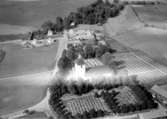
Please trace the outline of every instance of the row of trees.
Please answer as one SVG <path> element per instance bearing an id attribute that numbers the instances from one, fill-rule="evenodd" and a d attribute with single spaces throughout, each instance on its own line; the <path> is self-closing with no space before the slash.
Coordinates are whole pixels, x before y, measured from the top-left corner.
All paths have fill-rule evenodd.
<path id="1" fill-rule="evenodd" d="M 85 111 L 85 112 L 81 114 L 77 113 L 79 114 L 76 114 L 75 119 L 89 119 L 93 118 L 102 117 L 106 115 L 108 113 L 103 111 L 104 110 L 97 110 L 91 109 L 89 112 Z"/>
<path id="2" fill-rule="evenodd" d="M 101 24 L 105 23 L 108 18 L 110 17 L 114 17 L 118 15 L 120 11 L 124 8 L 124 6 L 123 4 L 115 3 L 112 4 L 108 2 L 108 1 L 104 3 L 103 0 L 97 0 L 97 1 L 85 7 L 78 8 L 76 12 L 72 12 L 67 16 L 63 18 L 61 17 L 56 17 L 56 21 L 55 23 L 51 21 L 50 20 L 45 22 L 45 23 L 41 25 L 41 29 L 33 32 L 33 37 L 35 37 L 37 39 L 43 38 L 46 34 L 48 30 L 51 30 L 55 32 L 61 32 L 65 29 L 69 29 L 75 27 L 79 24 L 97 24 L 97 23 Z"/>
<path id="3" fill-rule="evenodd" d="M 99 58 L 104 54 L 107 52 L 109 53 L 113 53 L 117 51 L 116 50 L 111 48 L 109 45 L 104 45 L 99 43 L 100 44 L 89 44 L 75 45 L 77 46 L 71 45 L 73 44 L 68 45 L 68 48 L 65 53 L 67 53 L 64 55 L 68 55 L 66 56 L 70 57 L 71 60 L 75 60 L 77 58 L 78 54 L 81 54 L 84 59 L 93 58 Z"/>
<path id="4" fill-rule="evenodd" d="M 0 63 L 3 61 L 6 55 L 6 52 L 2 49 L 0 49 Z"/>
<path id="5" fill-rule="evenodd" d="M 154 5 L 162 3 L 157 0 L 158 1 L 150 1 L 144 0 L 142 1 L 125 1 L 124 4 L 131 4 L 144 5 Z"/>
<path id="6" fill-rule="evenodd" d="M 138 98 L 140 98 L 141 102 L 142 103 L 131 104 L 125 105 L 127 104 L 119 105 L 118 103 L 116 98 L 115 98 L 119 93 L 114 91 L 110 92 L 105 92 L 101 93 L 101 95 L 107 104 L 114 113 L 126 113 L 138 111 L 142 111 L 143 110 L 157 108 L 158 106 L 159 105 L 155 102 L 154 101 L 152 96 L 151 93 L 148 92 L 145 87 L 144 87 L 140 85 L 136 85 L 134 86 L 130 86 L 133 91 L 134 91 Z"/>

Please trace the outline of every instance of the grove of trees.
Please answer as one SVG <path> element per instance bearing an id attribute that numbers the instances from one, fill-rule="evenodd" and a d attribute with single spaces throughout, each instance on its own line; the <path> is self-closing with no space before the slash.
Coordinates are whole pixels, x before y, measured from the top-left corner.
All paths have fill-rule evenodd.
<path id="1" fill-rule="evenodd" d="M 98 58 L 102 57 L 105 53 L 113 54 L 112 53 L 116 52 L 116 50 L 109 47 L 111 46 L 107 45 L 101 45 L 103 44 L 94 45 L 89 44 L 77 45 L 75 46 L 71 44 L 69 46 L 68 44 L 68 49 L 63 51 L 62 55 L 58 62 L 58 65 L 61 70 L 64 70 L 72 68 L 73 64 L 74 66 L 74 62 L 78 57 L 78 55 L 80 55 L 84 58 L 82 59 L 94 58 Z"/>

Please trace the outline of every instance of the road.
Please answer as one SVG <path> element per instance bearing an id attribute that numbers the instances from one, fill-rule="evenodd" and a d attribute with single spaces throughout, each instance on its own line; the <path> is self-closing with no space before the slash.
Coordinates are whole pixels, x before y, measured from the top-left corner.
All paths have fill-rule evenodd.
<path id="1" fill-rule="evenodd" d="M 26 77 L 28 77 L 27 83 L 39 84 L 44 85 L 49 83 L 55 76 L 58 70 L 57 63 L 57 62 L 60 58 L 62 54 L 63 51 L 67 46 L 68 39 L 66 35 L 63 35 L 65 36 L 59 39 L 59 44 L 57 53 L 55 59 L 55 65 L 53 71 L 39 72 L 39 73 L 23 75 L 21 76 L 8 77 L 0 79 L 1 80 L 5 80 L 13 78 L 14 79 L 16 78 L 21 80 L 22 78 L 22 80 Z M 48 117 L 51 116 L 55 117 L 53 116 L 55 115 L 53 115 L 51 110 L 50 110 L 48 102 L 49 96 L 50 95 L 48 91 L 47 92 L 47 93 L 45 97 L 42 101 L 35 105 L 31 107 L 24 109 L 22 109 L 13 113 L 7 114 L 8 115 L 3 115 L 0 117 L 11 119 L 15 119 L 19 117 L 27 115 L 24 112 L 24 110 L 34 110 L 38 112 L 45 112 Z M 33 79 L 30 77 L 35 77 L 33 76 L 40 77 L 43 79 L 47 79 L 45 80 L 40 80 L 40 78 L 38 78 L 39 80 L 32 81 L 31 79 Z"/>
<path id="2" fill-rule="evenodd" d="M 63 50 L 67 48 L 67 44 L 68 40 L 66 33 L 64 33 L 64 37 L 60 39 L 59 40 L 59 45 L 57 53 L 55 60 L 55 64 L 54 68 L 52 72 L 52 77 L 54 77 L 55 76 L 58 69 L 57 66 L 58 61 L 60 58 L 62 54 Z"/>

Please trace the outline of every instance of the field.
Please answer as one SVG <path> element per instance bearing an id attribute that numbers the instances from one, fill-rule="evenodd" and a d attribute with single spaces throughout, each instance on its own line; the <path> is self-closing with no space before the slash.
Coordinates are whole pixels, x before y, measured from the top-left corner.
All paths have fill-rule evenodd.
<path id="1" fill-rule="evenodd" d="M 166 15 L 166 5 L 161 5 L 153 6 L 149 5 L 147 6 L 133 6 L 133 9 L 130 9 L 130 7 L 127 8 L 126 11 L 116 18 L 110 19 L 110 21 L 104 27 L 106 32 L 112 37 L 121 43 L 126 45 L 126 46 L 142 50 L 148 54 L 150 56 L 164 65 L 167 65 L 167 58 L 166 60 L 167 54 L 166 55 L 167 50 L 166 45 L 167 44 L 166 39 L 167 35 L 167 31 L 163 29 L 161 29 L 162 24 L 164 28 L 165 25 L 166 27 L 166 20 L 167 22 Z M 158 28 L 152 27 L 145 27 L 141 25 L 139 25 L 142 20 L 145 23 L 152 24 L 158 26 Z M 114 27 L 116 26 L 112 24 L 114 20 L 114 24 L 119 24 L 119 27 Z M 135 12 L 132 10 L 135 10 L 138 16 L 136 16 Z M 138 25 L 140 26 L 138 28 L 137 25 Z"/>
<path id="2" fill-rule="evenodd" d="M 0 77 L 7 77 L 32 73 L 44 71 L 47 71 L 52 65 L 55 59 L 55 58 L 57 51 L 58 42 L 56 42 L 56 44 L 46 47 L 41 47 L 30 49 L 24 49 L 21 45 L 9 43 L 5 44 L 0 44 L 0 47 L 6 51 L 6 55 L 3 61 L 1 62 L 0 67 Z"/>
<path id="3" fill-rule="evenodd" d="M 150 56 L 155 59 L 160 61 L 161 63 L 166 64 L 164 60 L 166 60 L 167 55 L 166 52 L 167 51 L 166 44 L 167 31 L 159 29 L 153 28 L 149 28 L 145 27 L 147 28 L 143 28 L 136 30 L 135 30 L 121 34 L 121 35 L 114 37 L 116 39 L 120 42 L 126 45 L 127 46 L 131 46 L 133 48 L 139 49 L 145 52 Z"/>
<path id="4" fill-rule="evenodd" d="M 141 101 L 133 91 L 133 90 L 128 87 L 123 87 L 120 91 L 120 95 L 119 93 L 116 97 L 117 101 L 119 104 L 120 105 L 136 104 L 142 103 L 141 102 Z"/>
<path id="5" fill-rule="evenodd" d="M 141 6 L 137 7 L 136 5 L 134 8 L 135 10 L 138 14 L 141 19 L 146 23 L 151 24 L 162 27 L 167 27 L 167 20 L 166 15 L 167 15 L 166 11 L 167 9 L 166 5 L 167 6 L 166 4 L 162 4 L 154 6 L 149 5 Z"/>
<path id="6" fill-rule="evenodd" d="M 115 54 L 115 58 L 118 60 L 124 60 L 125 62 L 125 66 L 127 67 L 123 68 L 126 70 L 125 75 L 137 75 L 137 79 L 146 84 L 152 85 L 156 83 L 158 84 L 162 84 L 162 83 L 167 81 L 163 80 L 166 78 L 167 68 L 164 66 L 155 61 L 150 58 L 144 53 L 143 53 L 140 51 L 135 51 L 133 52 L 125 53 L 121 53 Z M 120 72 L 123 71 L 122 69 Z"/>
<path id="7" fill-rule="evenodd" d="M 72 112 L 72 115 L 75 115 L 79 113 L 79 114 L 83 114 L 86 110 L 88 113 L 91 109 L 95 109 L 96 111 L 101 110 L 109 112 L 111 111 L 106 104 L 102 98 L 97 98 L 93 95 L 92 94 L 88 94 L 80 97 L 72 98 L 67 100 L 63 100 L 63 101 L 66 107 L 66 109 Z M 63 99 L 63 97 L 61 98 Z"/>
<path id="8" fill-rule="evenodd" d="M 0 64 L 0 78 L 1 76 L 0 83 L 0 115 L 2 114 L 6 114 L 12 112 L 31 106 L 37 103 L 41 100 L 42 100 L 45 95 L 45 93 L 47 86 L 48 80 L 49 82 L 50 73 L 48 72 L 53 64 L 57 51 L 58 42 L 55 42 L 57 43 L 48 47 L 42 47 L 31 49 L 25 49 L 20 45 L 11 43 L 1 44 L 0 43 L 0 47 L 4 49 L 6 51 L 6 55 L 4 59 Z M 36 73 L 41 72 L 43 71 L 47 73 L 33 74 Z"/>
<path id="9" fill-rule="evenodd" d="M 14 80 L 8 80 L 4 81 L 0 81 L 0 115 L 2 115 L 14 112 L 19 110 L 22 109 L 28 108 L 28 107 L 33 105 L 37 103 L 42 100 L 45 95 L 46 87 L 47 86 L 35 85 L 31 85 L 24 83 L 20 81 Z"/>
<path id="10" fill-rule="evenodd" d="M 46 0 L 21 2 L 21 0 L 16 1 L 18 2 L 2 0 L 0 4 L 0 34 L 4 34 L 2 33 L 8 34 L 21 33 L 29 31 L 31 31 L 31 29 L 38 28 L 44 21 L 51 20 L 55 21 L 57 16 L 64 16 L 68 14 L 70 13 L 68 12 L 74 11 L 79 7 L 87 5 L 95 0 L 51 0 Z"/>
<path id="11" fill-rule="evenodd" d="M 131 48 L 138 49 L 148 54 L 150 58 L 154 60 L 150 60 L 143 55 L 140 55 L 139 58 L 140 59 L 144 60 L 145 63 L 141 64 L 137 62 L 132 58 L 129 59 L 128 64 L 129 69 L 136 69 L 132 72 L 141 72 L 138 78 L 140 78 L 146 83 L 155 84 L 153 83 L 158 83 L 162 84 L 166 82 L 164 75 L 165 74 L 166 75 L 167 70 L 166 65 L 167 67 L 167 50 L 166 46 L 167 42 L 166 37 L 167 37 L 166 22 L 167 21 L 166 16 L 166 4 L 162 5 L 158 5 L 154 6 L 149 5 L 143 6 L 137 6 L 129 7 L 129 6 L 124 10 L 121 15 L 117 17 L 109 20 L 107 24 L 105 24 L 104 29 L 108 34 L 110 36 L 114 39 L 126 46 Z M 119 27 L 116 27 L 116 26 L 112 24 L 118 24 Z M 144 24 L 148 24 L 151 26 L 144 26 Z M 152 64 L 152 67 L 148 66 L 148 64 Z M 133 66 L 135 67 L 137 68 L 133 68 Z"/>

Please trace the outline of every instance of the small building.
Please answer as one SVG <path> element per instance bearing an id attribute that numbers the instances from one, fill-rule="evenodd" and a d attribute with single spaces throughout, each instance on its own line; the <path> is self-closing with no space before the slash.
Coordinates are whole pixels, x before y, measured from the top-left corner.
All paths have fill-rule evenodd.
<path id="1" fill-rule="evenodd" d="M 166 109 L 160 106 L 158 109 L 143 113 L 139 114 L 140 119 L 167 119 L 167 113 Z"/>
<path id="2" fill-rule="evenodd" d="M 151 91 L 154 97 L 161 103 L 166 106 L 167 106 L 167 91 L 166 90 L 162 88 L 157 85 L 154 85 L 151 89 Z"/>
<path id="3" fill-rule="evenodd" d="M 48 30 L 47 36 L 52 36 L 53 35 L 53 31 L 52 30 Z"/>

